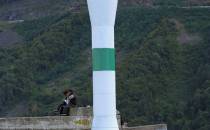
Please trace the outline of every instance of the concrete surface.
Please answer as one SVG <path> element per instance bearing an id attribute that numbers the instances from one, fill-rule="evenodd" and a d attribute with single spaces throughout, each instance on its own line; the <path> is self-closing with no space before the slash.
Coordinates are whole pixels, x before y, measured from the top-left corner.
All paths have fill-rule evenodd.
<path id="1" fill-rule="evenodd" d="M 83 116 L 64 116 L 66 117 L 58 116 L 52 116 L 50 117 L 26 117 L 8 118 L 1 118 L 0 121 L 0 130 L 60 130 L 83 129 L 90 129 L 91 127 L 91 122 L 92 118 L 91 117 Z"/>
<path id="2" fill-rule="evenodd" d="M 87 107 L 75 108 L 71 109 L 70 114 L 72 116 L 56 116 L 36 117 L 22 117 L 4 118 L 0 118 L 0 130 L 89 130 L 91 129 L 92 119 L 92 109 L 91 107 L 85 108 Z M 160 125 L 139 126 L 135 127 L 120 127 L 121 129 L 122 130 L 167 130 L 167 125 L 163 124 L 158 124 Z M 118 111 L 118 116 L 117 114 L 118 119 L 119 127 L 120 125 L 120 116 Z"/>
<path id="3" fill-rule="evenodd" d="M 129 127 L 122 128 L 122 130 L 167 130 L 167 125 L 165 124 L 158 124 L 156 125 L 149 125 L 143 126 Z"/>

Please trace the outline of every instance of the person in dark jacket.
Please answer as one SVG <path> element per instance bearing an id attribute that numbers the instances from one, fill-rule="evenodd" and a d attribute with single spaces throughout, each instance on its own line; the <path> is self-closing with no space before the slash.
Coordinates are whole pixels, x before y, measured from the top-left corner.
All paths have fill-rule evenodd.
<path id="1" fill-rule="evenodd" d="M 68 116 L 70 111 L 71 106 L 72 107 L 75 107 L 77 105 L 76 98 L 75 94 L 74 94 L 73 90 L 69 89 L 65 90 L 63 93 L 65 96 L 65 98 L 63 102 L 58 106 L 57 110 L 59 111 L 60 115 L 64 115 Z"/>

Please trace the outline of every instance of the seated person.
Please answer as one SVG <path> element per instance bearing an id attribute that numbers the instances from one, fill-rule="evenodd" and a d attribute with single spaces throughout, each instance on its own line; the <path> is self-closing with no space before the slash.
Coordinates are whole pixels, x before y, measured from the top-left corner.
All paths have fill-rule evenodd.
<path id="1" fill-rule="evenodd" d="M 57 109 L 59 111 L 60 115 L 64 115 L 68 116 L 70 111 L 70 107 L 75 107 L 76 105 L 76 98 L 74 94 L 73 90 L 69 89 L 65 90 L 63 93 L 65 96 L 65 98 L 63 102 L 61 102 L 63 103 L 59 105 Z"/>

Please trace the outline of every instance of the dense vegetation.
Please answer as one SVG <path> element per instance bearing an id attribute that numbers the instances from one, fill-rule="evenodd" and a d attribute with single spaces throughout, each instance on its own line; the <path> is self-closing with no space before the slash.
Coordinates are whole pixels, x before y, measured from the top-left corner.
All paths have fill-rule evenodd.
<path id="1" fill-rule="evenodd" d="M 59 15 L 69 11 L 71 11 L 69 12 L 81 10 L 81 8 L 86 8 L 86 1 L 88 0 L 0 0 L 0 20 L 23 20 L 21 19 L 28 20 L 35 19 L 52 15 Z M 206 6 L 210 5 L 210 1 L 208 0 L 119 0 L 119 3 L 120 7 L 129 6 L 133 6 L 154 7 L 179 7 L 198 6 Z"/>
<path id="2" fill-rule="evenodd" d="M 17 0 L 0 0 L 0 5 L 8 4 L 15 1 Z"/>
<path id="3" fill-rule="evenodd" d="M 12 21 L 13 20 L 26 20 L 37 19 L 43 17 L 54 15 L 59 15 L 64 13 L 70 11 L 72 6 L 74 6 L 76 2 L 79 2 L 79 0 L 35 0 L 37 1 L 31 0 L 0 0 L 0 20 L 4 20 L 4 21 L 8 20 Z"/>
<path id="4" fill-rule="evenodd" d="M 210 1 L 208 0 L 119 0 L 120 3 L 127 6 L 128 5 L 136 5 L 151 6 L 165 6 L 169 7 L 171 6 L 175 7 L 179 6 L 177 7 L 184 6 L 199 6 L 210 5 Z"/>
<path id="5" fill-rule="evenodd" d="M 117 62 L 117 104 L 123 119 L 131 125 L 138 125 L 158 123 L 167 123 L 170 130 L 210 130 L 210 123 L 210 36 L 210 20 L 209 9 L 179 9 L 175 8 L 167 9 L 149 9 L 129 7 L 130 8 L 122 8 L 118 11 L 118 15 L 116 23 L 116 40 Z M 62 99 L 61 91 L 66 88 L 72 88 L 76 91 L 79 101 L 79 106 L 84 106 L 92 103 L 91 66 L 91 53 L 90 26 L 88 14 L 86 11 L 76 14 L 67 14 L 57 17 L 48 17 L 41 19 L 17 24 L 13 29 L 26 38 L 26 43 L 21 43 L 9 48 L 0 48 L 0 114 L 2 116 L 31 116 L 50 115 L 53 110 Z"/>

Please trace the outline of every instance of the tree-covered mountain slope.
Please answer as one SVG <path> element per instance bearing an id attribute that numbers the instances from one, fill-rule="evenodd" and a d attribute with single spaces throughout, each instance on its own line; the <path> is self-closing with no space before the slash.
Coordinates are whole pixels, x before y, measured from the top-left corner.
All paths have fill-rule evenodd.
<path id="1" fill-rule="evenodd" d="M 59 15 L 68 12 L 78 12 L 87 7 L 86 0 L 0 0 L 0 20 L 25 20 L 36 19 L 42 17 Z M 210 1 L 208 0 L 119 0 L 119 8 L 125 6 L 140 6 L 138 5 L 145 7 L 180 7 L 199 6 L 208 6 L 210 5 Z"/>
<path id="2" fill-rule="evenodd" d="M 62 14 L 66 12 L 77 10 L 77 9 L 81 2 L 80 1 L 82 0 L 0 0 L 0 20 L 24 20 L 35 19 L 48 16 L 53 16 Z"/>
<path id="3" fill-rule="evenodd" d="M 167 123 L 170 130 L 209 130 L 210 114 L 210 46 L 210 20 L 209 9 L 183 9 L 177 8 L 163 9 L 159 9 L 132 7 L 118 9 L 116 26 L 117 78 L 117 106 L 121 113 L 123 120 L 131 125 L 138 125 L 160 123 Z M 78 96 L 79 106 L 92 105 L 91 41 L 91 37 L 89 17 L 87 11 L 83 11 L 79 13 L 71 13 L 53 17 L 47 17 L 31 21 L 26 21 L 13 26 L 14 30 L 24 37 L 26 42 L 17 44 L 14 46 L 0 49 L 0 116 L 36 116 L 51 115 L 51 113 L 62 99 L 62 91 L 66 88 L 73 88 Z"/>
<path id="4" fill-rule="evenodd" d="M 165 7 L 172 6 L 178 6 L 176 7 L 185 6 L 206 6 L 210 5 L 210 1 L 208 0 L 122 0 L 119 2 L 123 5 L 141 5 L 149 7 L 156 6 L 167 6 Z"/>

